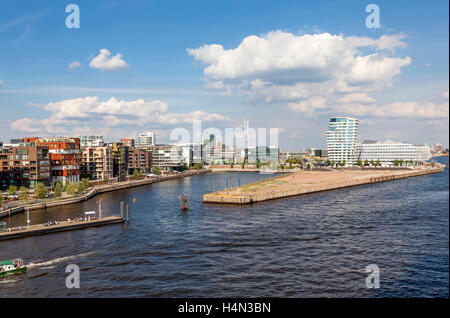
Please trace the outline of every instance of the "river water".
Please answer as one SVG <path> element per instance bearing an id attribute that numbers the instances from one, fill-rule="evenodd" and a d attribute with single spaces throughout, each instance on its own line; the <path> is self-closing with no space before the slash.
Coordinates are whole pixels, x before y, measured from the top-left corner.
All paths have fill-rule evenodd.
<path id="1" fill-rule="evenodd" d="M 134 297 L 138 296 L 153 297 L 386 297 L 449 297 L 449 198 L 448 169 L 443 173 L 288 198 L 245 206 L 237 206 L 202 204 L 201 194 L 224 188 L 226 176 L 230 185 L 235 185 L 238 176 L 242 184 L 268 177 L 257 173 L 213 173 L 103 194 L 83 203 L 30 212 L 31 223 L 37 223 L 80 216 L 83 211 L 97 209 L 97 200 L 102 199 L 102 209 L 105 214 L 119 213 L 120 200 L 130 205 L 131 223 L 115 225 L 0 242 L 0 260 L 21 257 L 31 267 L 25 274 L 9 276 L 0 280 L 0 297 L 25 296 L 56 297 L 67 296 Z M 68 264 L 77 264 L 80 269 L 80 289 L 67 289 L 65 283 L 67 275 L 65 269 Z M 376 264 L 380 270 L 380 288 L 368 289 L 365 284 L 367 275 L 365 269 L 368 264 Z M 181 213 L 178 197 L 183 191 L 188 194 L 190 206 L 189 213 Z M 22 214 L 4 220 L 9 226 L 26 224 L 26 215 Z M 437 160 L 448 164 L 448 157 Z"/>

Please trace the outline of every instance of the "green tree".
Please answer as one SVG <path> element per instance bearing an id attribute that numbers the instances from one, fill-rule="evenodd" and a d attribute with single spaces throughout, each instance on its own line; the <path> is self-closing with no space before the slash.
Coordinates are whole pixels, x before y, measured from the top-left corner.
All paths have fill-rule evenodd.
<path id="1" fill-rule="evenodd" d="M 11 195 L 16 195 L 17 191 L 17 186 L 12 185 L 10 186 L 9 186 L 8 190 L 8 194 Z"/>
<path id="2" fill-rule="evenodd" d="M 368 166 L 369 165 L 369 161 L 366 159 L 364 163 L 364 166 Z"/>
<path id="3" fill-rule="evenodd" d="M 376 164 L 376 166 L 381 166 L 381 163 L 379 159 L 377 159 Z"/>
<path id="4" fill-rule="evenodd" d="M 80 193 L 86 190 L 89 186 L 89 179 L 85 178 L 82 178 L 80 182 L 78 184 L 78 192 Z"/>
<path id="5" fill-rule="evenodd" d="M 138 180 L 140 175 L 138 170 L 136 169 L 134 169 L 133 174 L 133 179 L 137 180 L 137 178 Z"/>
<path id="6" fill-rule="evenodd" d="M 363 163 L 362 162 L 362 161 L 358 159 L 356 165 L 361 167 Z"/>
<path id="7" fill-rule="evenodd" d="M 3 193 L 0 191 L 0 208 L 2 206 L 4 199 Z"/>
<path id="8" fill-rule="evenodd" d="M 200 163 L 195 163 L 193 166 L 193 168 L 198 170 L 202 170 L 204 166 L 203 162 L 198 162 Z"/>
<path id="9" fill-rule="evenodd" d="M 156 175 L 160 175 L 161 174 L 161 170 L 160 167 L 156 166 L 155 165 L 152 169 L 152 173 Z"/>
<path id="10" fill-rule="evenodd" d="M 77 191 L 77 184 L 73 182 L 67 181 L 65 187 L 65 192 L 66 192 L 71 195 L 75 195 L 75 194 Z"/>
<path id="11" fill-rule="evenodd" d="M 46 190 L 46 189 L 43 183 L 39 182 L 36 186 L 35 189 L 35 193 L 38 198 L 45 198 Z"/>
<path id="12" fill-rule="evenodd" d="M 306 169 L 309 170 L 311 169 L 311 167 L 310 163 L 307 163 Z"/>
<path id="13" fill-rule="evenodd" d="M 328 167 L 329 166 L 331 165 L 331 164 L 330 160 L 327 159 L 326 163 Z"/>
<path id="14" fill-rule="evenodd" d="M 56 197 L 60 197 L 62 194 L 62 185 L 60 181 L 58 180 L 55 185 L 54 190 L 54 194 Z"/>
<path id="15" fill-rule="evenodd" d="M 29 189 L 25 188 L 27 187 L 21 186 L 19 190 L 19 200 L 24 201 L 28 200 L 29 196 Z"/>
<path id="16" fill-rule="evenodd" d="M 370 162 L 370 166 L 374 166 L 374 161 L 373 158 Z"/>
<path id="17" fill-rule="evenodd" d="M 346 160 L 343 160 L 342 165 L 343 168 L 346 164 Z"/>

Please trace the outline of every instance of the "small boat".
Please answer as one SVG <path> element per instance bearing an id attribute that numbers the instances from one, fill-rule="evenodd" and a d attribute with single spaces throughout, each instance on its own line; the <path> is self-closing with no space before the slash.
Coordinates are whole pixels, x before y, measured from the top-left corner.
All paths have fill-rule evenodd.
<path id="1" fill-rule="evenodd" d="M 13 259 L 15 260 L 1 261 L 0 262 L 0 277 L 3 277 L 7 275 L 14 274 L 22 273 L 26 271 L 27 267 L 27 266 L 23 264 L 23 260 L 21 259 Z"/>
<path id="2" fill-rule="evenodd" d="M 185 193 L 183 193 L 183 197 L 181 198 L 180 196 L 181 202 L 181 210 L 184 211 L 188 211 L 189 207 L 188 201 Z"/>

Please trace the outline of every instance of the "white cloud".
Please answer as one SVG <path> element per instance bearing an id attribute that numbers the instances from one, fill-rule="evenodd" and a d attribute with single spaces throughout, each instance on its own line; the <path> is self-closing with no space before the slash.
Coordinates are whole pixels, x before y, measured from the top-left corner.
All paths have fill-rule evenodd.
<path id="1" fill-rule="evenodd" d="M 60 133 L 73 134 L 74 130 L 85 126 L 90 127 L 96 131 L 107 131 L 111 128 L 116 128 L 122 132 L 124 127 L 141 128 L 152 126 L 166 126 L 180 125 L 192 123 L 192 120 L 197 119 L 206 122 L 216 122 L 229 120 L 228 118 L 219 114 L 209 113 L 198 110 L 184 114 L 168 112 L 168 104 L 158 100 L 150 101 L 146 101 L 142 99 L 134 100 L 120 100 L 114 97 L 104 101 L 99 100 L 95 95 L 82 98 L 70 99 L 49 103 L 45 105 L 34 104 L 30 104 L 31 107 L 37 107 L 50 113 L 49 118 L 41 119 L 23 118 L 15 121 L 11 124 L 11 128 L 16 131 L 39 133 Z"/>
<path id="2" fill-rule="evenodd" d="M 92 59 L 92 60 L 89 64 L 91 68 L 99 69 L 102 71 L 116 71 L 126 69 L 127 65 L 126 61 L 122 59 L 122 55 L 119 53 L 113 56 L 112 57 L 109 50 L 105 49 L 101 49 L 99 55 Z"/>
<path id="3" fill-rule="evenodd" d="M 71 63 L 70 62 L 68 69 L 71 70 L 75 69 L 81 66 L 81 63 L 79 61 L 75 61 Z"/>
<path id="4" fill-rule="evenodd" d="M 1 79 L 0 82 L 0 87 L 2 87 L 3 83 Z"/>
<path id="5" fill-rule="evenodd" d="M 449 92 L 447 91 L 443 93 L 443 98 L 448 100 L 449 98 Z"/>
<path id="6" fill-rule="evenodd" d="M 381 36 L 376 42 L 377 48 L 381 50 L 391 50 L 391 51 L 398 47 L 402 48 L 406 48 L 407 47 L 407 43 L 400 40 L 406 38 L 406 35 L 402 34 L 397 34 L 395 35 L 389 36 L 385 35 Z"/>
<path id="7" fill-rule="evenodd" d="M 207 44 L 195 49 L 187 49 L 187 52 L 197 60 L 205 64 L 204 73 L 208 82 L 207 87 L 243 95 L 256 103 L 278 103 L 286 105 L 292 110 L 308 114 L 334 112 L 341 113 L 346 112 L 353 115 L 398 116 L 438 117 L 445 115 L 445 109 L 442 105 L 397 103 L 379 107 L 372 94 L 392 87 L 397 76 L 402 73 L 402 69 L 410 65 L 413 61 L 409 56 L 401 57 L 393 55 L 396 48 L 406 48 L 407 44 L 403 40 L 406 36 L 402 34 L 384 35 L 377 39 L 366 37 L 335 35 L 329 33 L 296 35 L 282 31 L 273 31 L 261 36 L 252 35 L 245 38 L 236 48 L 226 49 L 220 44 Z M 388 112 L 391 107 L 394 111 Z"/>

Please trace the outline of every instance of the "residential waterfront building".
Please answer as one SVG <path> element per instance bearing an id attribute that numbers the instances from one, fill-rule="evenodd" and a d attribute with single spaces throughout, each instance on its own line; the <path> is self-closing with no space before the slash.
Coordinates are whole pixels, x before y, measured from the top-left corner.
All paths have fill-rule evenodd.
<path id="1" fill-rule="evenodd" d="M 126 179 L 128 162 L 129 152 L 130 147 L 126 146 L 121 142 L 114 142 L 107 145 L 112 149 L 113 165 L 113 177 L 118 179 L 118 181 L 125 181 Z"/>
<path id="2" fill-rule="evenodd" d="M 23 138 L 23 142 L 29 142 L 34 143 L 38 146 L 47 146 L 49 149 L 51 164 L 51 180 L 53 184 L 59 179 L 64 185 L 66 181 L 75 182 L 79 182 L 80 178 L 81 153 L 80 142 L 80 138 L 64 137 L 53 137 L 47 138 L 33 137 Z"/>
<path id="3" fill-rule="evenodd" d="M 330 161 L 345 163 L 346 166 L 352 166 L 356 161 L 356 139 L 358 131 L 358 119 L 347 117 L 332 117 L 329 122 L 329 128 L 326 133 L 327 139 L 328 157 Z"/>
<path id="4" fill-rule="evenodd" d="M 92 179 L 101 180 L 109 180 L 113 178 L 113 160 L 112 151 L 111 147 L 105 146 L 99 146 L 95 147 L 84 147 L 83 152 L 81 170 L 82 174 L 89 174 Z"/>
<path id="5" fill-rule="evenodd" d="M 135 147 L 135 140 L 133 139 L 120 139 L 120 143 L 121 141 L 125 147 L 129 147 L 130 148 Z"/>
<path id="6" fill-rule="evenodd" d="M 103 136 L 89 135 L 85 135 L 77 137 L 80 139 L 80 146 L 83 147 L 91 147 L 104 146 Z"/>
<path id="7" fill-rule="evenodd" d="M 35 186 L 39 183 L 43 183 L 45 186 L 49 186 L 51 177 L 49 148 L 46 146 L 37 146 L 33 143 L 22 143 L 18 146 L 12 147 L 0 147 L 0 189 L 5 189 L 12 185 L 19 187 L 24 186 L 29 188 Z"/>
<path id="8" fill-rule="evenodd" d="M 135 169 L 143 173 L 151 173 L 152 163 L 152 149 L 149 147 L 142 147 L 138 148 L 129 148 L 128 155 L 128 163 L 127 167 L 128 171 L 128 174 L 132 175 Z"/>
<path id="9" fill-rule="evenodd" d="M 153 131 L 149 132 L 139 134 L 138 139 L 136 143 L 136 147 L 141 147 L 154 146 L 155 144 L 155 136 Z"/>
<path id="10" fill-rule="evenodd" d="M 183 155 L 183 147 L 178 145 L 156 145 L 158 146 L 151 147 L 152 151 L 152 166 L 156 166 L 163 170 L 169 171 L 178 170 L 182 170 L 186 168 L 187 164 Z"/>

